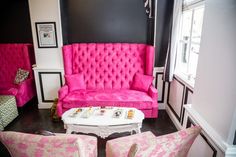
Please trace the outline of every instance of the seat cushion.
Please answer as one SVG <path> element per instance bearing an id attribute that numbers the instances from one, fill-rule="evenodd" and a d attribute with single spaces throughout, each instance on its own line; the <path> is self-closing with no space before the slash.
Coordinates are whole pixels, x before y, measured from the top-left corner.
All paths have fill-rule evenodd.
<path id="1" fill-rule="evenodd" d="M 63 107 L 66 108 L 78 107 L 93 106 L 116 106 L 135 107 L 141 109 L 145 109 L 152 108 L 152 105 L 153 101 L 150 96 L 146 93 L 141 91 L 120 89 L 122 90 L 77 90 L 69 93 L 63 100 Z"/>

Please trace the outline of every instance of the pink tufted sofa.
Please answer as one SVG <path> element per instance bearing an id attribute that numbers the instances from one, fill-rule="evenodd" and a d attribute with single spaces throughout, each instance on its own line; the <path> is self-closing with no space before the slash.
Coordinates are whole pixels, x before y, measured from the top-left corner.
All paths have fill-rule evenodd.
<path id="1" fill-rule="evenodd" d="M 35 62 L 34 57 L 33 48 L 32 44 L 0 44 L 0 95 L 13 95 L 16 97 L 17 107 L 21 107 L 36 95 L 36 91 L 35 86 L 32 70 L 32 66 Z M 30 72 L 28 79 L 19 84 L 14 84 L 14 81 L 17 71 L 20 67 L 21 68 Z"/>
<path id="2" fill-rule="evenodd" d="M 134 107 L 143 111 L 146 118 L 156 118 L 158 113 L 157 94 L 157 90 L 151 85 L 147 92 L 132 90 L 131 87 L 135 73 L 139 73 L 152 76 L 153 72 L 154 50 L 152 46 L 141 44 L 115 43 L 98 44 L 94 43 L 87 44 L 83 43 L 79 44 L 66 45 L 63 48 L 64 70 L 66 75 L 78 74 L 83 74 L 86 85 L 86 89 L 83 89 L 70 92 L 66 83 L 58 92 L 59 97 L 59 101 L 57 105 L 57 111 L 60 116 L 67 110 L 75 107 L 98 106 L 113 106 Z"/>

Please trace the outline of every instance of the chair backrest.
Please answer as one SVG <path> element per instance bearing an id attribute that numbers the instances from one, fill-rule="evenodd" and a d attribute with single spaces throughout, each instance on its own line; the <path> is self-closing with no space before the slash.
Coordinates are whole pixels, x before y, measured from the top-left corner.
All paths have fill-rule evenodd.
<path id="1" fill-rule="evenodd" d="M 0 83 L 9 83 L 9 82 L 13 84 L 15 79 L 16 73 L 19 68 L 21 68 L 30 72 L 29 77 L 29 78 L 33 77 L 32 66 L 35 62 L 32 44 L 0 44 Z"/>
<path id="2" fill-rule="evenodd" d="M 188 153 L 188 152 L 197 136 L 198 136 L 201 130 L 202 129 L 198 126 L 195 126 L 193 127 L 179 131 L 175 133 L 169 134 L 162 136 L 157 137 L 156 141 L 157 143 L 157 145 L 155 149 L 154 154 L 158 155 L 156 154 L 162 153 L 163 155 L 163 156 L 186 157 Z"/>
<path id="3" fill-rule="evenodd" d="M 156 137 L 150 132 L 146 132 L 129 136 L 119 138 L 107 141 L 106 148 L 106 156 L 109 157 L 121 157 L 119 156 L 130 157 L 127 155 L 132 155 L 132 157 L 164 157 L 186 157 L 189 150 L 196 137 L 197 137 L 201 130 L 201 128 L 197 126 L 182 130 L 174 133 Z M 134 143 L 135 145 L 136 143 L 135 148 L 134 147 Z"/>
<path id="4" fill-rule="evenodd" d="M 154 50 L 153 46 L 142 44 L 116 43 L 108 43 L 104 44 L 100 43 L 99 44 L 93 43 L 88 44 L 82 43 L 80 44 L 75 44 L 63 46 L 63 54 L 65 74 L 67 75 L 80 73 L 84 74 L 87 89 L 129 89 L 132 83 L 133 77 L 136 72 L 148 75 L 152 75 L 153 70 L 154 54 Z"/>
<path id="5" fill-rule="evenodd" d="M 9 132 L 0 132 L 0 139 L 1 141 L 6 147 L 10 153 L 12 157 L 20 157 L 24 156 L 35 157 L 42 157 L 40 156 L 47 157 L 56 156 L 61 157 L 59 156 L 67 157 L 71 156 L 76 157 L 80 157 L 84 156 L 84 152 L 83 151 L 80 147 L 82 141 L 77 139 L 77 137 L 73 135 L 63 136 L 44 136 L 40 135 L 30 134 L 15 132 L 7 131 Z"/>

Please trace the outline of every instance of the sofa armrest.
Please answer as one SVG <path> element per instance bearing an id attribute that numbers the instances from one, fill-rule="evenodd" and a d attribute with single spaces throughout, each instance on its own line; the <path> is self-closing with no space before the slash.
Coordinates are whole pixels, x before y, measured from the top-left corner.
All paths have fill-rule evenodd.
<path id="1" fill-rule="evenodd" d="M 151 85 L 149 88 L 148 93 L 148 94 L 152 99 L 157 100 L 158 96 L 158 92 L 156 88 Z"/>
<path id="2" fill-rule="evenodd" d="M 59 89 L 58 93 L 58 97 L 60 101 L 61 100 L 68 94 L 69 90 L 67 85 L 64 85 L 63 87 Z"/>

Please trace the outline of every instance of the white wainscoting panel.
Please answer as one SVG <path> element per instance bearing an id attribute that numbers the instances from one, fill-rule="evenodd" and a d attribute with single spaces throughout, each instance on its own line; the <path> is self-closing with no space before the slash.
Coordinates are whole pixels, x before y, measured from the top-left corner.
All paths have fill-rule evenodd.
<path id="1" fill-rule="evenodd" d="M 201 135 L 199 135 L 194 142 L 189 151 L 188 156 L 189 157 L 213 157 L 214 153 L 214 152 L 207 142 L 204 139 Z"/>
<path id="2" fill-rule="evenodd" d="M 181 116 L 181 112 L 183 103 L 184 91 L 185 87 L 182 83 L 175 79 L 169 84 L 169 93 L 167 103 L 174 114 L 175 114 L 176 118 L 180 121 Z"/>
<path id="3" fill-rule="evenodd" d="M 164 101 L 164 92 L 165 90 L 164 89 L 165 87 L 163 79 L 162 81 L 163 73 L 156 73 L 157 79 L 156 77 L 157 81 L 157 85 L 158 89 L 157 87 L 158 91 L 158 101 L 161 103 L 165 102 Z"/>
<path id="4" fill-rule="evenodd" d="M 38 102 L 38 108 L 42 109 L 46 108 L 50 108 L 54 100 L 54 99 L 58 97 L 58 91 L 61 87 L 63 85 L 64 79 L 64 70 L 62 69 L 47 69 L 35 67 L 34 69 L 33 67 L 35 77 L 35 81 L 36 85 Z"/>
<path id="5" fill-rule="evenodd" d="M 42 82 L 41 86 L 42 86 L 43 91 L 42 95 L 43 94 L 45 100 L 53 101 L 54 99 L 58 97 L 57 94 L 58 91 L 61 87 L 61 74 L 59 73 L 41 73 L 40 75 Z"/>

